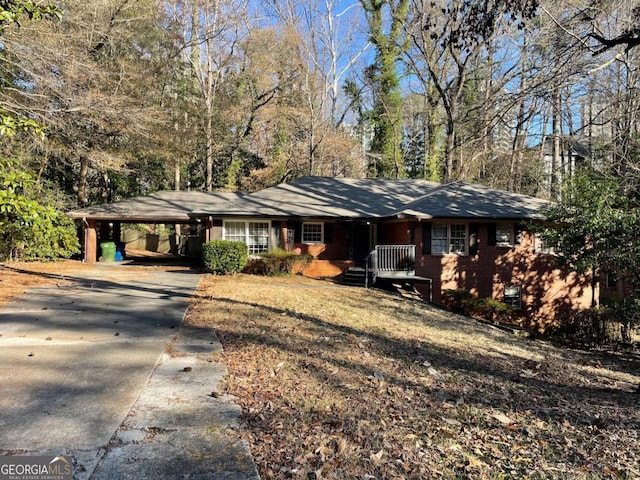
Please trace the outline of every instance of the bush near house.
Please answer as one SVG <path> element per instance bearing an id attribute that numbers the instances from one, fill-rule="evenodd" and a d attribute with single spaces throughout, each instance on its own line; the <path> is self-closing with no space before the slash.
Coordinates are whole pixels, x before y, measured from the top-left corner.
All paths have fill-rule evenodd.
<path id="1" fill-rule="evenodd" d="M 259 258 L 251 259 L 245 269 L 245 273 L 272 276 L 286 275 L 299 272 L 305 268 L 313 259 L 313 255 L 290 252 L 283 250 L 275 250 L 267 253 L 261 254 Z"/>
<path id="2" fill-rule="evenodd" d="M 552 335 L 572 341 L 585 342 L 591 344 L 605 344 L 618 342 L 626 344 L 634 343 L 634 331 L 640 324 L 640 300 L 631 298 L 624 301 L 607 301 L 600 305 L 592 308 L 574 313 L 571 317 L 567 318 L 554 329 L 548 332 Z"/>
<path id="3" fill-rule="evenodd" d="M 472 307 L 476 299 L 471 293 L 465 290 L 455 289 L 448 289 L 443 291 L 442 296 L 442 304 L 453 312 L 470 315 L 472 311 Z"/>
<path id="4" fill-rule="evenodd" d="M 202 251 L 202 256 L 205 268 L 212 273 L 224 275 L 237 273 L 243 270 L 247 262 L 248 256 L 247 246 L 243 243 L 239 242 L 224 240 L 215 240 L 203 244 Z"/>
<path id="5" fill-rule="evenodd" d="M 489 321 L 519 325 L 537 333 L 552 337 L 560 338 L 572 342 L 600 345 L 618 342 L 626 344 L 633 344 L 636 329 L 640 326 L 640 299 L 629 298 L 624 301 L 610 301 L 593 308 L 573 312 L 568 316 L 545 326 L 533 324 L 522 324 L 516 316 L 516 310 L 505 303 L 493 298 L 478 298 L 466 290 L 445 290 L 442 297 L 444 306 L 453 312 L 472 316 Z"/>
<path id="6" fill-rule="evenodd" d="M 490 297 L 484 298 L 478 298 L 466 290 L 445 290 L 442 297 L 444 306 L 457 313 L 476 316 L 490 321 L 505 322 L 509 322 L 513 320 L 512 316 L 515 312 L 514 308 L 501 301 Z"/>
<path id="7" fill-rule="evenodd" d="M 515 311 L 515 309 L 505 303 L 493 298 L 487 297 L 488 298 L 474 299 L 472 306 L 472 313 L 487 320 L 499 322 L 510 322 Z"/>

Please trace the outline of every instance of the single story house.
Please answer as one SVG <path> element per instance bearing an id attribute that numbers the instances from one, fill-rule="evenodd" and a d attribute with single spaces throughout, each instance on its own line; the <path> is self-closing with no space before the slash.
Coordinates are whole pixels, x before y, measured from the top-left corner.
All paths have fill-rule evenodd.
<path id="1" fill-rule="evenodd" d="M 275 248 L 294 249 L 313 255 L 314 260 L 304 273 L 309 276 L 334 277 L 351 267 L 367 268 L 374 278 L 397 277 L 405 280 L 413 278 L 426 280 L 415 284 L 425 297 L 439 304 L 446 289 L 466 290 L 478 296 L 504 300 L 520 309 L 523 315 L 541 322 L 549 322 L 563 312 L 590 307 L 592 291 L 590 279 L 554 265 L 553 253 L 533 234 L 527 231 L 527 223 L 544 221 L 541 211 L 546 200 L 461 182 L 440 184 L 419 180 L 403 180 L 306 177 L 252 193 L 213 193 L 167 191 L 111 204 L 92 207 L 68 213 L 71 217 L 81 219 L 84 225 L 85 261 L 96 261 L 99 237 L 106 239 L 104 226 L 125 223 L 169 223 L 197 225 L 204 232 L 203 241 L 222 239 L 243 241 L 253 256 Z"/>

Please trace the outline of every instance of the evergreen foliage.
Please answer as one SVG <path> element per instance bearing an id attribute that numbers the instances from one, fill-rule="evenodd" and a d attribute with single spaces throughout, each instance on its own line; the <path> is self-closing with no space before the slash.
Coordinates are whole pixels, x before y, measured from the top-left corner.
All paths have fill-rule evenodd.
<path id="1" fill-rule="evenodd" d="M 74 222 L 52 206 L 39 203 L 41 193 L 36 189 L 33 177 L 28 173 L 16 169 L 13 162 L 0 160 L 0 259 L 21 260 L 68 258 L 80 251 Z"/>
<path id="2" fill-rule="evenodd" d="M 459 289 L 457 290 L 448 289 L 443 292 L 442 302 L 444 306 L 457 313 L 468 315 L 473 315 L 490 321 L 503 322 L 510 322 L 516 311 L 514 308 L 499 300 L 490 297 L 482 298 L 478 298 L 468 291 Z"/>
<path id="3" fill-rule="evenodd" d="M 224 240 L 215 240 L 203 244 L 202 251 L 202 256 L 205 268 L 211 273 L 224 275 L 237 273 L 243 270 L 248 260 L 248 252 L 247 247 L 244 243 L 240 242 Z"/>
<path id="4" fill-rule="evenodd" d="M 551 205 L 545 212 L 549 222 L 548 226 L 540 231 L 545 243 L 555 248 L 557 260 L 562 264 L 571 266 L 581 273 L 596 273 L 602 271 L 616 272 L 618 276 L 631 282 L 637 289 L 640 285 L 640 244 L 637 239 L 640 228 L 640 213 L 637 200 L 620 189 L 620 179 L 609 174 L 583 168 L 567 184 L 562 201 Z"/>
<path id="5" fill-rule="evenodd" d="M 376 50 L 375 62 L 367 69 L 366 74 L 374 95 L 374 104 L 369 116 L 374 128 L 374 135 L 371 146 L 372 161 L 369 170 L 369 176 L 376 178 L 404 178 L 406 174 L 401 147 L 402 139 L 402 105 L 403 101 L 397 64 L 406 48 L 406 43 L 403 39 L 402 24 L 408 13 L 408 0 L 387 1 L 371 0 L 361 0 L 370 29 L 370 39 Z M 391 18 L 389 27 L 385 29 L 384 20 L 386 7 L 390 10 L 389 14 Z"/>
<path id="6" fill-rule="evenodd" d="M 42 192 L 29 172 L 19 167 L 17 162 L 0 158 L 0 260 L 24 260 L 67 258 L 80 251 L 74 222 L 53 206 L 42 203 Z M 8 25 L 18 24 L 23 17 L 35 20 L 50 18 L 60 18 L 60 12 L 54 4 L 39 4 L 30 0 L 10 0 L 0 4 L 0 34 Z M 33 119 L 16 115 L 0 109 L 0 137 L 14 137 L 20 132 L 43 138 L 45 128 Z"/>
<path id="7" fill-rule="evenodd" d="M 560 333 L 577 337 L 583 340 L 598 342 L 614 340 L 630 341 L 630 329 L 640 321 L 640 243 L 637 236 L 640 231 L 640 213 L 637 195 L 632 191 L 627 192 L 621 187 L 622 181 L 619 177 L 584 168 L 568 183 L 562 201 L 551 206 L 546 212 L 550 224 L 539 232 L 547 245 L 554 245 L 557 262 L 581 273 L 592 274 L 593 308 L 567 319 L 561 326 Z M 623 285 L 626 298 L 622 301 L 606 301 L 606 308 L 596 307 L 596 283 L 605 273 L 613 274 Z"/>

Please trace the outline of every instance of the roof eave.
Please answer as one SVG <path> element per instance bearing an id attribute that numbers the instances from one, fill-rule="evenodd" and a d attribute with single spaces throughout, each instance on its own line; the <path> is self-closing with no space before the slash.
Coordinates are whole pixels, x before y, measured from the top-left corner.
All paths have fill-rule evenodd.
<path id="1" fill-rule="evenodd" d="M 171 216 L 161 215 L 107 215 L 83 214 L 70 212 L 66 215 L 73 219 L 88 219 L 100 221 L 125 222 L 152 223 L 178 223 L 183 222 L 188 223 L 195 220 L 188 215 Z"/>

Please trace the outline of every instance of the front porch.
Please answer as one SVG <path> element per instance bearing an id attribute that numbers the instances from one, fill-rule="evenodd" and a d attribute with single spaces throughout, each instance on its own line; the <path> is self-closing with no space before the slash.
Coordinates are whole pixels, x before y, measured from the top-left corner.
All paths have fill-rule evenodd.
<path id="1" fill-rule="evenodd" d="M 304 269 L 304 275 L 314 277 L 341 277 L 343 282 L 348 284 L 369 287 L 380 281 L 393 281 L 412 284 L 425 282 L 432 283 L 430 278 L 419 276 L 415 274 L 416 252 L 416 245 L 376 245 L 364 259 L 364 266 L 360 266 L 351 260 L 345 261 L 330 261 L 315 259 Z"/>
<path id="2" fill-rule="evenodd" d="M 365 259 L 365 288 L 373 285 L 379 280 L 396 280 L 410 283 L 426 281 L 431 281 L 431 279 L 425 277 L 417 276 L 415 272 L 416 256 L 416 245 L 376 245 Z"/>
<path id="3" fill-rule="evenodd" d="M 360 263 L 354 260 L 327 260 L 318 255 L 304 270 L 305 276 L 320 277 L 335 277 L 348 270 L 355 272 L 365 272 L 375 279 L 390 278 L 409 279 L 415 277 L 415 245 L 376 245 Z"/>

